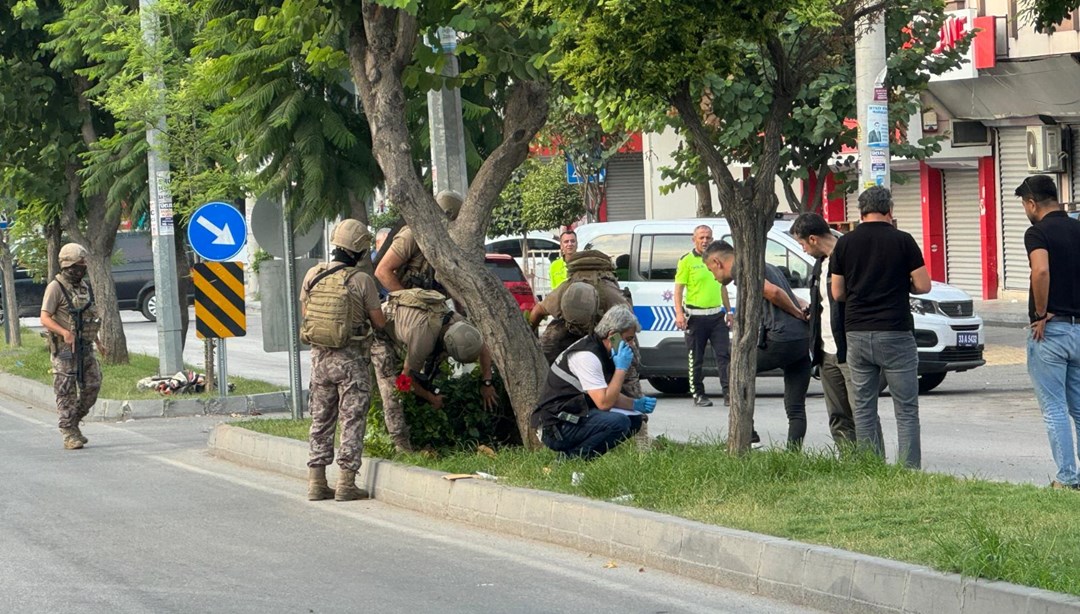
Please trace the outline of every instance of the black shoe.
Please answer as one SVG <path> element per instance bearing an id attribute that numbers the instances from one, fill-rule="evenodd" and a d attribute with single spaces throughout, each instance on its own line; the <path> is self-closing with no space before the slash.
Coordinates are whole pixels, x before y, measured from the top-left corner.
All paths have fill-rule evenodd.
<path id="1" fill-rule="evenodd" d="M 758 433 L 754 430 L 752 431 L 751 444 L 751 449 L 759 449 L 763 447 Z"/>
<path id="2" fill-rule="evenodd" d="M 724 391 L 723 394 L 723 406 L 728 407 L 730 406 L 730 397 L 728 391 Z"/>
<path id="3" fill-rule="evenodd" d="M 694 396 L 694 405 L 698 407 L 712 407 L 713 403 L 710 399 L 703 394 L 699 394 Z"/>

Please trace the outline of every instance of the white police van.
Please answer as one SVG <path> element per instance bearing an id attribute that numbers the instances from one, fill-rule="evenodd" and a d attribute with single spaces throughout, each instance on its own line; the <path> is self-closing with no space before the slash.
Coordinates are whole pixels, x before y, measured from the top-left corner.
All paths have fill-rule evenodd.
<path id="1" fill-rule="evenodd" d="M 587 224 L 576 229 L 581 249 L 597 249 L 611 256 L 621 284 L 631 290 L 636 315 L 642 327 L 639 339 L 642 356 L 642 374 L 658 391 L 675 394 L 688 392 L 686 349 L 682 333 L 675 326 L 674 283 L 677 261 L 692 249 L 692 234 L 697 225 L 707 224 L 712 227 L 714 238 L 732 242 L 727 220 L 714 218 L 677 220 L 645 220 Z M 919 392 L 928 392 L 940 384 L 948 372 L 969 370 L 983 365 L 984 336 L 982 319 L 974 314 L 972 298 L 959 288 L 935 282 L 929 293 L 910 297 L 919 354 Z M 765 261 L 783 271 L 797 296 L 809 302 L 809 284 L 814 261 L 789 233 L 791 221 L 776 220 L 768 235 Z M 715 362 L 709 357 L 705 366 L 707 376 L 716 376 Z M 728 289 L 734 303 L 735 291 L 733 286 Z"/>

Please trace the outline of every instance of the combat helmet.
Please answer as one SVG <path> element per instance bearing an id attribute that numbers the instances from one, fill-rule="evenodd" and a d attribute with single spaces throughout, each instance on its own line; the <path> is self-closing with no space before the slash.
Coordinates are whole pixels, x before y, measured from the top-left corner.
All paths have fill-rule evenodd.
<path id="1" fill-rule="evenodd" d="M 65 269 L 76 264 L 84 259 L 88 256 L 88 252 L 86 248 L 75 242 L 66 244 L 60 249 L 58 258 L 61 269 Z"/>
<path id="2" fill-rule="evenodd" d="M 451 357 L 459 363 L 466 364 L 475 362 L 479 357 L 483 344 L 480 332 L 477 328 L 465 321 L 459 321 L 450 325 L 443 337 L 445 346 Z"/>
<path id="3" fill-rule="evenodd" d="M 440 208 L 445 212 L 451 221 L 455 220 L 459 215 L 463 202 L 463 197 L 455 191 L 449 190 L 443 190 L 436 195 L 435 199 Z"/>
<path id="4" fill-rule="evenodd" d="M 331 235 L 330 241 L 331 245 L 347 250 L 354 253 L 363 253 L 370 249 L 371 243 L 371 236 L 369 231 L 364 224 L 354 219 L 349 218 L 342 221 L 335 227 Z"/>
<path id="5" fill-rule="evenodd" d="M 570 330 L 584 334 L 590 334 L 600 312 L 599 294 L 594 286 L 585 282 L 572 282 L 567 287 L 560 299 L 560 310 L 564 321 Z"/>

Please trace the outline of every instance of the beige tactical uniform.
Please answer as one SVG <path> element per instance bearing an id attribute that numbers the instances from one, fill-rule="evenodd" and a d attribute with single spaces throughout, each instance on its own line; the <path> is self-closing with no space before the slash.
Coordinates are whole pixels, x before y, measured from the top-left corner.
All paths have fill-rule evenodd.
<path id="1" fill-rule="evenodd" d="M 102 383 L 101 370 L 94 351 L 94 344 L 100 325 L 96 306 L 92 305 L 81 314 L 83 329 L 83 351 L 82 360 L 83 380 L 81 387 L 77 381 L 77 359 L 73 347 L 64 343 L 62 337 L 48 333 L 60 430 L 76 429 L 96 402 Z M 48 285 L 44 293 L 41 311 L 50 314 L 60 326 L 74 333 L 76 328 L 71 308 L 82 309 L 91 299 L 91 291 L 85 280 L 73 286 L 61 272 Z M 65 289 L 73 304 L 69 305 L 64 295 Z"/>

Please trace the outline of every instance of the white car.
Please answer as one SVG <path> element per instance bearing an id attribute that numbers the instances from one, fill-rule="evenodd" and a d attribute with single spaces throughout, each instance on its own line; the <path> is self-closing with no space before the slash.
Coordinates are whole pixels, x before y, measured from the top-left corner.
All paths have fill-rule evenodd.
<path id="1" fill-rule="evenodd" d="M 667 393 L 684 393 L 688 391 L 687 352 L 682 333 L 675 326 L 674 279 L 678 260 L 691 250 L 693 229 L 702 224 L 711 225 L 715 238 L 731 241 L 730 230 L 726 219 L 695 219 L 677 220 L 642 220 L 582 225 L 577 230 L 580 249 L 597 249 L 611 256 L 621 283 L 632 292 L 635 314 L 643 327 L 639 337 L 642 356 L 642 373 L 657 390 Z M 983 365 L 984 336 L 982 319 L 974 314 L 972 298 L 959 288 L 935 282 L 929 293 L 910 297 L 919 354 L 919 392 L 928 392 L 940 384 L 948 372 L 969 370 Z M 809 281 L 814 262 L 789 233 L 791 221 L 776 220 L 768 235 L 765 261 L 780 268 L 799 297 L 809 302 Z M 715 362 L 710 356 L 705 365 L 707 376 L 716 376 Z M 736 299 L 734 288 L 729 286 L 733 307 Z"/>

